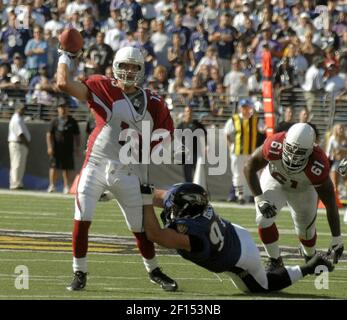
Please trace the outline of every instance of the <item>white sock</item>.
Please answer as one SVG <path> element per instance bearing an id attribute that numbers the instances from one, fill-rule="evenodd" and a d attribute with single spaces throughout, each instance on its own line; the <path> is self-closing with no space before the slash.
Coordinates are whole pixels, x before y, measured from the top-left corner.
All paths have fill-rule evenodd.
<path id="1" fill-rule="evenodd" d="M 158 267 L 158 265 L 156 257 L 155 257 L 151 259 L 147 259 L 143 257 L 142 257 L 146 270 L 149 274 L 151 272 Z"/>
<path id="2" fill-rule="evenodd" d="M 280 251 L 278 243 L 278 241 L 276 241 L 270 244 L 263 244 L 266 251 L 269 257 L 274 258 L 276 259 L 280 257 Z"/>
<path id="3" fill-rule="evenodd" d="M 85 274 L 87 271 L 87 257 L 81 258 L 77 258 L 73 257 L 73 272 L 80 271 L 84 272 Z"/>
<path id="4" fill-rule="evenodd" d="M 302 244 L 301 243 L 301 247 L 303 251 L 306 256 L 311 257 L 315 255 L 316 251 L 315 246 L 313 247 L 309 247 L 305 246 Z"/>
<path id="5" fill-rule="evenodd" d="M 303 278 L 303 275 L 299 266 L 285 266 L 286 269 L 289 275 L 292 284 L 296 282 L 302 278 Z"/>

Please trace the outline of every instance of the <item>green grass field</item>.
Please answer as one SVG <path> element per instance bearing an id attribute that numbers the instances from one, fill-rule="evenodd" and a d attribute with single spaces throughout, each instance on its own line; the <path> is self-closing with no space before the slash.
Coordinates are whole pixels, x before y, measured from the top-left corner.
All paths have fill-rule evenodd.
<path id="1" fill-rule="evenodd" d="M 329 289 L 315 289 L 315 276 L 307 277 L 282 292 L 269 295 L 245 295 L 236 289 L 226 275 L 217 275 L 198 267 L 176 255 L 172 252 L 159 247 L 157 253 L 160 264 L 165 272 L 179 282 L 179 291 L 172 293 L 167 293 L 149 281 L 131 233 L 127 229 L 120 211 L 114 201 L 98 203 L 90 233 L 89 273 L 87 289 L 82 292 L 69 292 L 65 288 L 72 278 L 71 261 L 71 233 L 74 204 L 73 197 L 28 193 L 17 193 L 1 192 L 0 200 L 0 299 L 171 299 L 296 299 L 347 299 L 347 262 L 345 258 L 337 265 L 333 273 L 329 274 Z M 303 260 L 298 254 L 298 241 L 293 231 L 293 227 L 289 212 L 282 211 L 278 219 L 281 245 L 285 247 L 284 251 L 285 265 L 301 264 Z M 218 211 L 221 216 L 245 227 L 251 231 L 257 243 L 259 243 L 254 220 L 254 209 L 248 208 L 231 207 L 227 204 L 218 203 Z M 317 221 L 318 237 L 318 248 L 325 251 L 330 241 L 330 233 L 324 213 L 319 213 Z M 29 269 L 29 289 L 16 289 L 15 285 L 18 274 L 15 273 L 16 267 L 22 265 Z M 346 235 L 346 225 L 342 225 L 343 231 Z"/>

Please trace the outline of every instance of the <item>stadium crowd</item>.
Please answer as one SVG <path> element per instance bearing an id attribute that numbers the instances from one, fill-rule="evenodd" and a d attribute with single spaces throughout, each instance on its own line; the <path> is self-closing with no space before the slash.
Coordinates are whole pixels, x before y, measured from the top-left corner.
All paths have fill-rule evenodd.
<path id="1" fill-rule="evenodd" d="M 1 0 L 0 5 L 1 18 L 0 51 L 0 90 L 22 89 L 27 101 L 50 105 L 56 91 L 55 78 L 58 38 L 64 28 L 74 27 L 82 33 L 84 40 L 84 54 L 79 65 L 78 79 L 82 79 L 93 73 L 112 74 L 112 58 L 118 49 L 129 45 L 140 48 L 145 56 L 145 85 L 157 91 L 186 96 L 191 106 L 209 106 L 216 115 L 227 101 L 209 101 L 207 93 L 225 94 L 232 101 L 241 96 L 251 96 L 261 91 L 261 59 L 264 45 L 268 45 L 273 57 L 274 85 L 276 89 L 283 90 L 295 87 L 304 89 L 309 111 L 315 91 L 322 90 L 338 95 L 346 89 L 345 79 L 347 50 L 347 9 L 342 2 L 330 0 L 260 0 L 217 0 L 191 1 L 151 0 L 101 1 L 79 0 L 74 1 L 60 0 L 27 0 Z"/>
<path id="2" fill-rule="evenodd" d="M 112 63 L 115 51 L 126 46 L 134 46 L 141 50 L 145 58 L 145 86 L 163 95 L 171 109 L 180 101 L 184 101 L 183 105 L 199 110 L 210 110 L 210 115 L 217 119 L 231 103 L 239 101 L 241 97 L 251 98 L 257 111 L 263 109 L 259 98 L 262 88 L 261 58 L 264 48 L 269 48 L 272 55 L 274 93 L 297 88 L 303 90 L 309 113 L 317 92 L 327 92 L 338 98 L 342 97 L 346 89 L 347 55 L 347 6 L 344 1 L 322 0 L 207 0 L 200 1 L 154 0 L 105 0 L 101 1 L 83 0 L 0 0 L 1 27 L 0 40 L 0 100 L 4 101 L 12 96 L 29 102 L 52 107 L 59 98 L 56 83 L 58 37 L 65 28 L 73 27 L 80 31 L 84 39 L 83 56 L 80 60 L 76 76 L 80 81 L 95 73 L 101 73 L 112 77 Z M 78 101 L 70 98 L 70 107 L 78 106 Z M 281 107 L 276 112 L 283 112 Z"/>

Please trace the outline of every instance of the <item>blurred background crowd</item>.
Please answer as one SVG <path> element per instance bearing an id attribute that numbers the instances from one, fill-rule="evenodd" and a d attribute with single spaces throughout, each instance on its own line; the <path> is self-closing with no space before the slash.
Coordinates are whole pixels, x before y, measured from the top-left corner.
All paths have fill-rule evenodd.
<path id="1" fill-rule="evenodd" d="M 286 122 L 286 108 L 290 106 L 292 115 L 288 122 L 302 121 L 296 116 L 306 111 L 305 123 L 320 117 L 315 112 L 317 97 L 328 97 L 334 101 L 345 101 L 347 62 L 347 1 L 325 0 L 194 0 L 187 1 L 169 0 L 103 0 L 99 1 L 87 0 L 0 0 L 0 118 L 9 118 L 18 103 L 51 107 L 57 104 L 60 95 L 55 84 L 55 73 L 58 59 L 57 50 L 59 34 L 66 28 L 73 27 L 82 33 L 84 40 L 83 56 L 78 67 L 77 78 L 83 80 L 91 74 L 98 73 L 112 77 L 112 62 L 115 52 L 120 48 L 130 45 L 141 49 L 145 58 L 145 81 L 144 86 L 156 91 L 164 97 L 170 109 L 182 108 L 175 118 L 176 124 L 185 119 L 183 109 L 189 106 L 194 112 L 194 116 L 203 122 L 204 117 L 208 118 L 208 126 L 223 127 L 233 114 L 239 112 L 241 98 L 247 98 L 255 112 L 262 115 L 262 54 L 265 49 L 271 51 L 273 74 L 272 79 L 276 101 L 275 107 L 277 123 Z M 341 157 L 347 144 L 343 123 L 340 137 L 337 129 L 332 130 L 334 122 L 332 120 L 329 130 L 330 140 L 328 153 L 332 161 L 337 157 Z M 66 96 L 71 110 L 86 110 L 84 106 Z M 304 99 L 298 109 L 296 96 L 291 92 L 299 92 Z M 328 143 L 329 137 L 325 138 L 326 132 L 321 132 L 322 139 L 316 142 Z M 284 104 L 278 99 L 288 92 Z M 265 128 L 259 125 L 260 135 Z M 85 117 L 77 120 L 88 120 L 86 111 Z"/>

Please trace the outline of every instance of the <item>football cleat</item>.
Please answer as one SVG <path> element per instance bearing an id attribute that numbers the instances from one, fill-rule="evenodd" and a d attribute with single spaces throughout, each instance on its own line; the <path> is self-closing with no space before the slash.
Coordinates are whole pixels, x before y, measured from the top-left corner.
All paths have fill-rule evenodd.
<path id="1" fill-rule="evenodd" d="M 305 254 L 301 246 L 299 248 L 299 253 L 303 258 L 304 256 L 305 263 L 309 262 L 316 254 L 316 250 L 315 253 L 311 256 L 309 256 Z"/>
<path id="2" fill-rule="evenodd" d="M 159 284 L 162 289 L 166 291 L 176 291 L 178 287 L 177 282 L 172 279 L 166 275 L 161 271 L 159 267 L 157 267 L 149 273 L 149 277 L 151 282 L 157 284 Z"/>
<path id="3" fill-rule="evenodd" d="M 328 271 L 330 272 L 334 270 L 334 266 L 329 260 L 327 256 L 321 253 L 317 253 L 310 261 L 308 261 L 306 265 L 306 269 L 308 274 L 315 274 L 316 268 L 319 266 L 323 266 L 327 267 Z"/>
<path id="4" fill-rule="evenodd" d="M 74 278 L 69 286 L 67 286 L 67 290 L 72 291 L 78 291 L 84 289 L 86 285 L 87 279 L 87 273 L 85 273 L 81 271 L 78 271 L 74 273 Z"/>
<path id="5" fill-rule="evenodd" d="M 269 257 L 268 261 L 266 262 L 265 269 L 266 272 L 271 272 L 279 268 L 284 267 L 284 263 L 283 262 L 282 257 L 276 258 L 278 259 Z"/>

